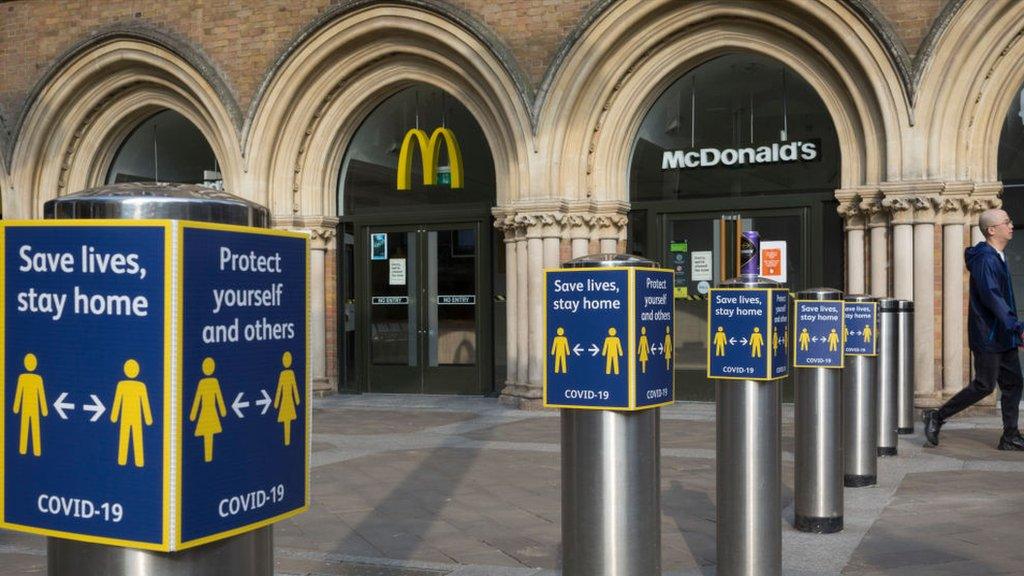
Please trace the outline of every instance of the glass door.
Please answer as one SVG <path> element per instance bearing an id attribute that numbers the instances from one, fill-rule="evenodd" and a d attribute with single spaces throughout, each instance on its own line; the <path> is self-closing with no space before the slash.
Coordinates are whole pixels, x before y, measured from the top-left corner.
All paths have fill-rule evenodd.
<path id="1" fill-rule="evenodd" d="M 803 208 L 672 214 L 663 215 L 664 240 L 661 258 L 674 272 L 675 321 L 674 336 L 677 399 L 713 401 L 715 396 L 714 386 L 705 376 L 707 349 L 707 295 L 710 288 L 738 275 L 739 261 L 739 238 L 742 231 L 758 230 L 762 242 L 777 242 L 778 260 L 773 260 L 774 272 L 785 272 L 785 286 L 792 291 L 806 288 L 808 218 Z M 784 382 L 784 397 L 789 397 L 789 385 Z"/>
<path id="2" fill-rule="evenodd" d="M 480 273 L 479 224 L 419 226 L 414 229 L 394 226 L 367 227 L 368 270 L 363 310 L 367 310 L 368 336 L 366 351 L 367 390 L 371 392 L 414 393 L 480 393 L 481 301 L 478 290 Z"/>

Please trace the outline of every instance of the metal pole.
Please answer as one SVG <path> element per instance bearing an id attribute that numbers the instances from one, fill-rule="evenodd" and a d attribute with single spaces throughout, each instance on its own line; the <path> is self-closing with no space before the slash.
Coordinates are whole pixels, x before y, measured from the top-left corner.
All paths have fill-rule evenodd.
<path id="1" fill-rule="evenodd" d="M 795 463 L 794 488 L 795 528 L 803 532 L 832 533 L 842 530 L 844 505 L 843 492 L 842 398 L 840 369 L 821 367 L 808 368 L 795 367 Z M 842 300 L 842 292 L 828 287 L 798 292 L 795 300 Z"/>
<path id="2" fill-rule="evenodd" d="M 52 576 L 222 576 L 226 574 L 244 574 L 248 576 L 273 576 L 273 527 L 268 526 L 256 530 L 179 552 L 166 553 L 81 542 L 53 537 L 47 539 L 47 575 Z M 270 224 L 269 211 L 264 207 L 227 193 L 193 185 L 140 182 L 99 187 L 51 200 L 44 205 L 44 219 L 180 219 L 267 228 Z"/>
<path id="3" fill-rule="evenodd" d="M 781 572 L 781 408 L 780 383 L 776 381 L 732 380 L 716 380 L 716 413 L 717 555 L 719 576 L 778 576 Z M 722 287 L 761 288 L 782 288 L 780 284 L 754 276 L 746 276 L 726 282 Z"/>
<path id="4" fill-rule="evenodd" d="M 654 409 L 635 412 L 563 409 L 561 415 L 563 576 L 618 576 L 655 575 L 661 573 L 660 449 L 660 409 Z M 563 267 L 628 266 L 654 266 L 653 262 L 626 255 L 593 255 L 569 261 Z"/>
<path id="5" fill-rule="evenodd" d="M 876 413 L 877 391 L 877 356 L 849 355 L 845 357 L 845 366 L 843 370 L 843 440 L 844 462 L 844 486 L 849 487 L 859 487 L 877 484 L 877 418 Z M 874 297 L 862 295 L 847 295 L 845 302 L 877 302 Z"/>
<path id="6" fill-rule="evenodd" d="M 913 434 L 915 425 L 914 410 L 913 361 L 914 332 L 913 328 L 914 314 L 914 302 L 906 300 L 900 300 L 898 305 L 897 320 L 898 343 L 897 354 L 897 392 L 898 434 Z"/>
<path id="7" fill-rule="evenodd" d="M 898 341 L 897 320 L 898 300 L 889 298 L 880 298 L 879 304 L 877 344 L 878 348 L 878 395 L 877 404 L 878 430 L 878 443 L 877 452 L 878 456 L 896 456 L 898 448 L 898 435 L 897 431 L 898 417 L 897 411 L 898 393 Z"/>

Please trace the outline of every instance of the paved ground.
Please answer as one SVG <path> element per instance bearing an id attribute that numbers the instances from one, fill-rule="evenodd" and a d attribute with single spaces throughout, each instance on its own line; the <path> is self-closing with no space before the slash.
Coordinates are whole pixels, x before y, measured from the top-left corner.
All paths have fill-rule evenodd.
<path id="1" fill-rule="evenodd" d="M 362 395 L 318 399 L 314 413 L 313 506 L 309 513 L 275 526 L 277 575 L 412 576 L 553 576 L 558 574 L 560 546 L 559 431 L 557 413 L 510 411 L 491 399 Z M 994 416 L 959 419 L 944 427 L 940 448 L 922 448 L 922 435 L 902 436 L 899 456 L 880 460 L 879 486 L 846 490 L 845 530 L 835 535 L 808 535 L 792 530 L 792 411 L 784 412 L 783 499 L 784 573 L 794 575 L 969 575 L 1020 574 L 1024 571 L 1024 455 L 995 451 L 1000 424 Z M 664 570 L 672 576 L 706 576 L 715 574 L 714 405 L 678 404 L 662 411 L 662 517 Z M 0 531 L 0 575 L 45 574 L 45 542 L 40 538 Z"/>

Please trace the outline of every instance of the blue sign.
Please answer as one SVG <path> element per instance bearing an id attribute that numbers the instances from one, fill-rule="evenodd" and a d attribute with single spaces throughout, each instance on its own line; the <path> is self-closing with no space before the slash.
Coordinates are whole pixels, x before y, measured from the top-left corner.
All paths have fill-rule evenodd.
<path id="1" fill-rule="evenodd" d="M 673 402 L 671 271 L 656 269 L 619 268 L 584 268 L 546 271 L 545 358 L 544 403 L 550 407 L 631 410 L 655 407 Z"/>
<path id="2" fill-rule="evenodd" d="M 844 322 L 843 302 L 838 300 L 796 300 L 794 310 L 794 367 L 816 367 L 841 368 L 845 365 L 842 342 Z"/>
<path id="3" fill-rule="evenodd" d="M 773 303 L 782 297 L 775 293 L 786 291 L 763 288 L 717 288 L 710 291 L 708 306 L 708 338 L 707 377 L 718 379 L 770 380 L 786 376 L 787 369 L 777 376 L 772 367 L 776 353 L 773 349 L 775 334 L 781 329 L 778 355 L 785 355 L 785 330 L 780 322 L 784 318 L 773 313 Z"/>
<path id="4" fill-rule="evenodd" d="M 790 299 L 788 290 L 782 289 L 771 289 L 772 305 L 772 329 L 771 334 L 772 356 L 771 373 L 773 378 L 783 378 L 788 376 L 789 370 L 789 315 L 790 309 L 789 305 Z"/>
<path id="5" fill-rule="evenodd" d="M 0 222 L 4 241 L 2 290 L 4 342 L 0 388 L 0 527 L 96 543 L 166 551 L 183 549 L 274 522 L 308 508 L 309 393 L 308 356 L 308 237 L 295 233 L 172 221 L 70 221 Z"/>
<path id="6" fill-rule="evenodd" d="M 244 527 L 263 525 L 303 510 L 308 502 L 307 481 L 309 402 L 306 321 L 307 262 L 305 237 L 182 223 L 183 284 L 181 460 L 180 471 L 181 501 L 180 547 L 210 542 L 221 534 Z"/>
<path id="7" fill-rule="evenodd" d="M 165 514 L 170 502 L 163 483 L 170 452 L 164 430 L 170 415 L 170 350 L 163 345 L 170 334 L 170 289 L 165 272 L 166 226 L 159 223 L 128 223 L 114 228 L 80 220 L 75 227 L 42 222 L 4 223 L 2 302 L 4 323 L 2 439 L 0 523 L 5 528 L 109 544 L 159 549 L 164 543 Z"/>
<path id="8" fill-rule="evenodd" d="M 844 306 L 844 351 L 846 355 L 856 355 L 873 356 L 877 355 L 876 347 L 877 329 L 877 302 L 851 302 L 847 301 Z"/>

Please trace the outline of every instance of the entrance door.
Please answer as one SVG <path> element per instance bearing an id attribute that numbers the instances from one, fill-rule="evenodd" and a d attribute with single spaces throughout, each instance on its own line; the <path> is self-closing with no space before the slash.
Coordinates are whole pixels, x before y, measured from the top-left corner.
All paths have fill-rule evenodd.
<path id="1" fill-rule="evenodd" d="M 707 293 L 710 288 L 738 275 L 739 259 L 739 236 L 742 231 L 757 230 L 762 241 L 785 241 L 785 255 L 786 287 L 793 291 L 806 288 L 808 218 L 804 208 L 790 209 L 772 209 L 676 214 L 665 214 L 662 227 L 665 239 L 662 258 L 675 272 L 675 324 L 674 333 L 677 398 L 712 402 L 715 397 L 714 385 L 706 378 L 707 338 Z"/>
<path id="2" fill-rule="evenodd" d="M 368 341 L 365 348 L 366 383 L 368 392 L 403 393 L 481 393 L 482 302 L 479 294 L 480 280 L 480 232 L 478 223 L 409 227 L 389 226 L 366 226 L 366 247 L 369 254 L 367 278 L 360 308 L 366 311 Z"/>

